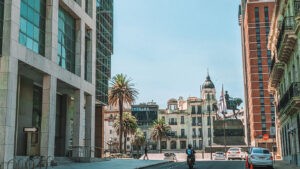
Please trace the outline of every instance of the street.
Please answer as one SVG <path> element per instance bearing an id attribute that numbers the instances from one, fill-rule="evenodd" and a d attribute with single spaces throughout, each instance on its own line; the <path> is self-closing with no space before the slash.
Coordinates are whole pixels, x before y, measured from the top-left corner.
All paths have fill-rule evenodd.
<path id="1" fill-rule="evenodd" d="M 198 161 L 194 167 L 194 169 L 244 169 L 245 167 L 245 161 Z M 169 163 L 161 165 L 155 166 L 153 166 L 145 169 L 147 169 L 184 169 L 188 169 L 186 162 L 180 162 L 176 163 Z"/>

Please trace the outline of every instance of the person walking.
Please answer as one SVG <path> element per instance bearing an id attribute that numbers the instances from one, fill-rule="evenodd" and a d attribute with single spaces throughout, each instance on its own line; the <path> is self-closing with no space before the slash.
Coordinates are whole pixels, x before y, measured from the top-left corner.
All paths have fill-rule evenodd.
<path id="1" fill-rule="evenodd" d="M 143 159 L 144 161 L 146 156 L 147 158 L 147 160 L 149 160 L 148 156 L 147 152 L 148 154 L 148 149 L 146 145 L 144 151 L 144 158 Z"/>

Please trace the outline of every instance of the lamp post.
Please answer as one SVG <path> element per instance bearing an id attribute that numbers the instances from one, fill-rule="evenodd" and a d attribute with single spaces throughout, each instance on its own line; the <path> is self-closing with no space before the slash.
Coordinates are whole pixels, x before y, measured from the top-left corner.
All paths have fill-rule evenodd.
<path id="1" fill-rule="evenodd" d="M 210 100 L 208 100 L 209 102 L 207 103 L 209 103 L 208 107 L 209 115 L 209 119 L 210 131 L 209 135 L 210 133 L 209 137 L 210 136 L 209 144 L 210 148 L 210 156 L 212 161 L 212 129 L 211 125 L 212 127 L 211 122 L 211 113 Z"/>
<path id="2" fill-rule="evenodd" d="M 109 140 L 109 144 L 110 154 L 110 158 L 111 156 L 111 150 L 112 142 L 112 138 L 110 136 Z"/>

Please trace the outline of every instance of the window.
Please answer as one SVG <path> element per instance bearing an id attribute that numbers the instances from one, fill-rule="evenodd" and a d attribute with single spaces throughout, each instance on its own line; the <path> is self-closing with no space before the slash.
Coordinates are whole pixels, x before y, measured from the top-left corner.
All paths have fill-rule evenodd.
<path id="1" fill-rule="evenodd" d="M 202 126 L 202 117 L 197 117 L 198 125 L 198 126 Z"/>
<path id="2" fill-rule="evenodd" d="M 110 134 L 112 134 L 112 130 L 110 130 Z"/>
<path id="3" fill-rule="evenodd" d="M 196 149 L 197 149 L 196 144 L 196 140 L 193 140 L 193 148 Z"/>
<path id="4" fill-rule="evenodd" d="M 202 150 L 203 148 L 203 141 L 201 140 L 199 140 L 199 149 Z"/>
<path id="5" fill-rule="evenodd" d="M 166 141 L 162 141 L 161 144 L 161 148 L 163 149 L 167 149 L 167 142 Z"/>
<path id="6" fill-rule="evenodd" d="M 45 39 L 45 17 L 46 5 L 44 0 L 37 0 L 33 1 L 21 0 L 20 9 L 20 17 L 19 38 L 19 43 L 25 46 L 35 52 L 39 54 L 44 55 Z"/>
<path id="7" fill-rule="evenodd" d="M 196 117 L 192 117 L 192 126 L 196 126 Z"/>
<path id="8" fill-rule="evenodd" d="M 211 128 L 208 128 L 208 137 L 211 137 Z"/>
<path id="9" fill-rule="evenodd" d="M 202 112 L 202 106 L 198 106 L 197 109 L 197 114 L 201 114 Z"/>
<path id="10" fill-rule="evenodd" d="M 198 131 L 199 137 L 203 137 L 202 128 L 198 128 Z"/>
<path id="11" fill-rule="evenodd" d="M 262 81 L 263 79 L 263 75 L 261 74 L 259 74 L 259 81 Z"/>
<path id="12" fill-rule="evenodd" d="M 264 98 L 260 98 L 260 104 L 262 104 L 263 106 L 264 102 Z"/>
<path id="13" fill-rule="evenodd" d="M 185 129 L 181 129 L 181 136 L 185 136 Z"/>
<path id="14" fill-rule="evenodd" d="M 193 134 L 192 132 L 194 138 L 195 136 L 196 138 L 196 129 L 194 127 L 192 130 Z"/>
<path id="15" fill-rule="evenodd" d="M 66 69 L 73 73 L 75 73 L 75 19 L 69 14 L 61 8 L 59 8 L 58 27 L 58 54 L 57 61 L 58 63 L 61 67 Z"/>
<path id="16" fill-rule="evenodd" d="M 192 106 L 191 114 L 196 114 L 195 107 L 196 106 Z"/>
<path id="17" fill-rule="evenodd" d="M 176 149 L 177 146 L 176 141 L 171 141 L 171 149 Z"/>
<path id="18" fill-rule="evenodd" d="M 184 116 L 181 116 L 181 124 L 184 124 Z"/>
<path id="19" fill-rule="evenodd" d="M 209 115 L 207 118 L 207 125 L 210 125 L 211 123 L 211 119 Z"/>
<path id="20" fill-rule="evenodd" d="M 180 149 L 186 149 L 187 145 L 186 147 L 186 141 L 180 141 Z"/>
<path id="21" fill-rule="evenodd" d="M 3 36 L 2 38 L 3 34 L 3 25 L 4 11 L 4 0 L 0 0 L 0 58 L 2 55 L 2 46 Z"/>

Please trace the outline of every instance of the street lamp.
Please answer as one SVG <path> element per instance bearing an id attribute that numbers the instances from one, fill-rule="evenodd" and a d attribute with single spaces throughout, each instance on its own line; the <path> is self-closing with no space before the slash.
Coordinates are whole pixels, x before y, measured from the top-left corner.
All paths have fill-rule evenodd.
<path id="1" fill-rule="evenodd" d="M 111 157 L 111 150 L 112 142 L 112 138 L 110 136 L 109 140 L 109 144 L 110 154 Z"/>

